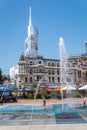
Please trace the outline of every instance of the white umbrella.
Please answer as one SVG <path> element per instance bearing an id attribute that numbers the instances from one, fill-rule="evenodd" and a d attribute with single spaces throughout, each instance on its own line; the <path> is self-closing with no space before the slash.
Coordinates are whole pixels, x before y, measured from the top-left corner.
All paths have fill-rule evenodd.
<path id="1" fill-rule="evenodd" d="M 64 90 L 77 90 L 77 88 L 70 85 L 66 85 L 63 89 Z"/>
<path id="2" fill-rule="evenodd" d="M 87 85 L 83 85 L 85 86 L 80 87 L 78 90 L 87 90 Z"/>

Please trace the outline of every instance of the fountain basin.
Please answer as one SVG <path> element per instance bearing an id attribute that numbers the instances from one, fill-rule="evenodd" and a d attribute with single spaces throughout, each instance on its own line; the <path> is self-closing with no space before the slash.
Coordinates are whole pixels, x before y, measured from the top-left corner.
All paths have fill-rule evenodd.
<path id="1" fill-rule="evenodd" d="M 69 124 L 76 123 L 74 124 L 79 123 L 87 123 L 87 107 L 82 107 L 82 105 L 80 104 L 76 104 L 72 107 L 66 104 L 64 104 L 64 110 L 61 109 L 62 105 L 63 104 L 50 104 L 46 106 L 46 109 L 42 108 L 44 107 L 40 105 L 34 105 L 33 110 L 32 119 L 31 121 L 32 105 L 28 105 L 24 104 L 26 105 L 22 104 L 24 105 L 10 105 L 4 106 L 1 108 L 0 109 L 0 125 L 27 125 L 31 124 L 35 125 L 46 124 Z"/>

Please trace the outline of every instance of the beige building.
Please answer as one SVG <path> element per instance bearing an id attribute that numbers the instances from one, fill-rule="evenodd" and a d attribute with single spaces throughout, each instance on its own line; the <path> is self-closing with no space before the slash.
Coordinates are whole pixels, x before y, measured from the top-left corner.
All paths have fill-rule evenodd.
<path id="1" fill-rule="evenodd" d="M 37 84 L 40 79 L 44 76 L 48 77 L 47 78 L 48 83 L 51 84 L 56 85 L 60 84 L 60 61 L 55 59 L 46 59 L 41 56 L 39 56 L 35 58 L 27 58 L 23 56 L 25 55 L 21 55 L 19 62 L 19 73 L 20 81 L 25 84 L 35 83 Z M 84 60 L 86 59 L 80 59 L 80 61 L 77 61 L 79 60 L 75 58 L 73 59 L 69 59 L 68 65 L 70 73 L 69 75 L 73 81 L 71 82 L 74 84 L 81 84 L 85 83 L 85 74 L 87 69 L 87 65 L 85 65 L 85 61 Z"/>
<path id="2" fill-rule="evenodd" d="M 30 58 L 28 59 L 22 55 L 20 58 L 19 64 L 19 68 L 20 80 L 21 80 L 25 83 L 27 84 L 34 83 L 38 83 L 39 80 L 44 76 L 48 77 L 47 78 L 48 83 L 56 84 L 60 83 L 60 79 L 59 64 L 59 60 L 53 59 L 46 59 L 41 56 L 37 56 L 36 58 Z"/>

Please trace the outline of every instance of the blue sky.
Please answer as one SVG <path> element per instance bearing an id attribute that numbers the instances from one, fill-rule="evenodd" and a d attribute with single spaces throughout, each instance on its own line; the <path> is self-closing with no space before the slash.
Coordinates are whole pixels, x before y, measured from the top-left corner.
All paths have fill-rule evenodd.
<path id="1" fill-rule="evenodd" d="M 20 56 L 24 50 L 24 42 L 27 36 L 27 30 L 29 18 L 29 6 L 33 7 L 32 8 L 32 17 L 33 25 L 38 29 L 39 35 L 38 42 L 38 46 L 39 50 L 38 51 L 39 55 L 41 55 L 46 58 L 52 58 L 56 59 L 59 58 L 59 50 L 58 41 L 59 37 L 63 37 L 64 39 L 67 52 L 68 56 L 72 55 L 73 54 L 84 53 L 85 51 L 85 42 L 87 39 L 87 0 L 0 0 L 0 68 L 2 69 L 3 73 L 9 73 L 9 68 L 13 66 L 17 65 Z"/>

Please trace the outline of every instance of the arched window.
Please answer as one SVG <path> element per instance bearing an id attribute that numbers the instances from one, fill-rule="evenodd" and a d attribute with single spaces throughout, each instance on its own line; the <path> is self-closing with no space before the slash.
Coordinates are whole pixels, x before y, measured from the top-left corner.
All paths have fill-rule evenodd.
<path id="1" fill-rule="evenodd" d="M 52 62 L 52 66 L 55 66 L 54 62 L 53 64 Z"/>
<path id="2" fill-rule="evenodd" d="M 40 61 L 37 63 L 41 64 L 43 62 Z"/>

